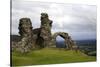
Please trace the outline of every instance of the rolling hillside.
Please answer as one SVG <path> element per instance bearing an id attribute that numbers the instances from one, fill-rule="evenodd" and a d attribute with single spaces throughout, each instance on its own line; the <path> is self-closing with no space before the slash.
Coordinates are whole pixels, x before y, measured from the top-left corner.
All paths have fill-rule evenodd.
<path id="1" fill-rule="evenodd" d="M 39 65 L 48 64 L 52 64 L 67 63 L 82 62 L 85 62 L 96 61 L 96 57 L 94 56 L 88 56 L 85 54 L 81 52 L 80 51 L 76 52 L 72 50 L 66 50 L 62 48 L 58 49 L 59 48 L 43 48 L 45 49 L 36 50 L 32 51 L 29 53 L 22 54 L 17 52 L 12 52 L 12 64 L 13 66 L 17 66 L 32 65 Z"/>

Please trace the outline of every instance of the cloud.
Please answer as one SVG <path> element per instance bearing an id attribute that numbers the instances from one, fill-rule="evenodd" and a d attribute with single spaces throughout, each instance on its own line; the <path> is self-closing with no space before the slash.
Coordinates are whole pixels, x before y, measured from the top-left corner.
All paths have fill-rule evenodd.
<path id="1" fill-rule="evenodd" d="M 37 28 L 40 27 L 40 16 L 41 12 L 47 12 L 49 16 L 50 19 L 54 21 L 53 22 L 52 33 L 56 32 L 61 31 L 67 32 L 77 39 L 79 37 L 83 35 L 86 37 L 88 38 L 92 37 L 90 38 L 94 37 L 92 38 L 96 38 L 96 14 L 97 10 L 96 12 L 96 7 L 95 5 L 91 5 L 77 4 L 61 4 L 53 3 L 39 2 L 23 1 L 19 1 L 16 0 L 12 1 L 12 34 L 19 34 L 17 33 L 18 31 L 18 27 L 19 19 L 23 17 L 28 17 L 30 18 L 32 22 L 33 28 Z M 89 37 L 86 36 L 91 36 Z"/>

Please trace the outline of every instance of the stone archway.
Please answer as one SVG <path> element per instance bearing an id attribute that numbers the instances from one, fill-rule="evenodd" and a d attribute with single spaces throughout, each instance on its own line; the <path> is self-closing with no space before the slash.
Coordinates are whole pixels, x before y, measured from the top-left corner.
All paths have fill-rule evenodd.
<path id="1" fill-rule="evenodd" d="M 54 38 L 52 40 L 55 45 L 56 43 L 56 38 L 57 36 L 61 36 L 65 41 L 65 45 L 68 47 L 65 48 L 69 49 L 73 49 L 74 46 L 76 46 L 75 43 L 68 34 L 69 33 L 61 32 L 58 32 L 54 33 L 54 34 L 52 38 Z"/>

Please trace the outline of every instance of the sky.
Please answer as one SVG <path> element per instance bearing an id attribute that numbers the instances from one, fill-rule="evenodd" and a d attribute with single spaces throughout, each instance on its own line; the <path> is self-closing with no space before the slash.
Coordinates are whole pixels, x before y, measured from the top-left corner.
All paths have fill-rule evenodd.
<path id="1" fill-rule="evenodd" d="M 41 23 L 40 19 L 41 13 L 44 12 L 48 13 L 49 17 L 53 22 L 52 27 L 52 34 L 54 34 L 56 32 L 65 32 L 69 33 L 69 34 L 72 38 L 76 40 L 81 39 L 96 39 L 96 29 L 97 13 L 97 9 L 95 5 L 78 4 L 75 4 L 58 3 L 40 2 L 27 1 L 19 0 L 21 1 L 13 0 L 12 1 L 12 32 L 10 33 L 14 34 L 19 35 L 18 33 L 18 29 L 19 19 L 25 17 L 27 17 L 31 19 L 32 23 L 33 29 L 41 27 L 40 26 L 40 21 Z"/>

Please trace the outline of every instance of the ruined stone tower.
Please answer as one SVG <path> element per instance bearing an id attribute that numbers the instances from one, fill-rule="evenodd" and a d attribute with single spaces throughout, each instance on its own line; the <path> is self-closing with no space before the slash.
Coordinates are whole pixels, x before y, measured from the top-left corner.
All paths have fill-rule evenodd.
<path id="1" fill-rule="evenodd" d="M 51 32 L 52 22 L 49 18 L 47 13 L 41 13 L 41 27 L 40 25 L 41 31 L 40 35 L 43 39 L 43 42 L 45 47 L 49 47 L 51 44 L 52 37 Z"/>

